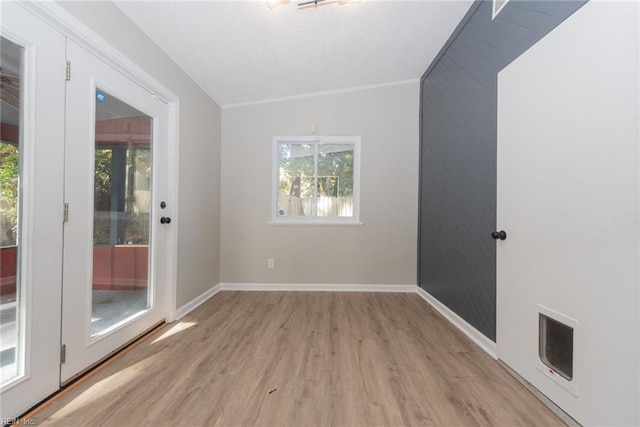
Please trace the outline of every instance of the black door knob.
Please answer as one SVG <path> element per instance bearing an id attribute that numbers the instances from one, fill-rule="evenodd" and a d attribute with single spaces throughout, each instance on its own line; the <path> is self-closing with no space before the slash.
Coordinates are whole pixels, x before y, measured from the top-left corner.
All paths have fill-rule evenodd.
<path id="1" fill-rule="evenodd" d="M 169 217 L 161 217 L 160 221 L 162 225 L 163 224 L 167 224 L 171 223 L 171 218 Z"/>
<path id="2" fill-rule="evenodd" d="M 491 233 L 491 237 L 496 240 L 498 240 L 499 239 L 504 241 L 507 237 L 507 233 L 503 230 L 499 231 L 494 231 Z"/>

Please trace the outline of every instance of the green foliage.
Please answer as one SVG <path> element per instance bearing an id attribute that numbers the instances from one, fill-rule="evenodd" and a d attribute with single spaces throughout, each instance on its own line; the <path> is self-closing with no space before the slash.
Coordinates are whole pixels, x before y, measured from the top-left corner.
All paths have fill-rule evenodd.
<path id="1" fill-rule="evenodd" d="M 318 162 L 318 176 L 329 177 L 335 177 L 335 180 L 326 180 L 317 182 L 319 186 L 318 190 L 320 195 L 322 189 L 327 196 L 353 196 L 353 150 L 349 151 L 343 151 L 326 153 L 319 155 Z M 335 194 L 328 187 L 332 185 L 335 186 Z M 326 191 L 323 186 L 327 186 Z"/>
<path id="2" fill-rule="evenodd" d="M 102 148 L 96 149 L 95 158 L 94 183 L 94 245 L 128 244 L 149 244 L 149 212 L 139 212 L 140 205 L 135 202 L 135 190 L 150 190 L 150 181 L 151 155 L 149 148 L 128 148 Z M 118 191 L 124 191 L 125 195 L 119 194 L 116 200 L 125 200 L 125 206 L 112 205 L 112 194 Z M 117 215 L 118 219 L 113 218 L 114 211 Z M 113 232 L 115 240 L 111 241 Z"/>
<path id="3" fill-rule="evenodd" d="M 18 221 L 19 170 L 20 166 L 19 161 L 19 150 L 17 146 L 6 143 L 0 143 L 0 221 L 2 232 L 0 235 L 0 246 L 10 246 L 16 244 Z"/>
<path id="4" fill-rule="evenodd" d="M 95 165 L 94 180 L 94 210 L 95 214 L 94 221 L 94 245 L 106 245 L 110 244 L 110 232 L 111 222 L 109 214 L 111 209 L 112 167 L 112 149 L 96 149 L 94 167 Z"/>
<path id="5" fill-rule="evenodd" d="M 19 181 L 20 157 L 18 146 L 0 142 L 0 246 L 11 246 L 16 244 L 18 221 Z M 113 148 L 97 149 L 95 153 L 95 170 L 94 177 L 95 181 L 94 206 L 95 211 L 94 224 L 94 244 L 105 245 L 111 244 L 111 201 L 113 181 L 112 164 Z M 124 240 L 135 244 L 148 244 L 149 213 L 126 212 Z M 134 165 L 136 170 L 145 172 L 149 170 L 151 162 L 150 149 L 134 149 L 132 154 Z M 148 182 L 143 185 L 149 188 Z M 136 183 L 136 189 L 140 184 Z"/>
<path id="6" fill-rule="evenodd" d="M 109 211 L 111 203 L 111 195 L 112 175 L 111 171 L 112 155 L 112 149 L 97 149 L 95 153 L 95 181 L 94 206 L 96 211 Z"/>
<path id="7" fill-rule="evenodd" d="M 149 148 L 139 148 L 128 149 L 127 154 L 130 170 L 127 181 L 127 198 L 128 202 L 125 209 L 126 213 L 126 219 L 124 233 L 124 241 L 131 244 L 149 244 L 149 213 L 141 211 L 142 205 L 135 199 L 135 191 L 140 190 L 150 190 L 151 152 Z"/>
<path id="8" fill-rule="evenodd" d="M 124 241 L 130 244 L 149 244 L 149 213 L 133 213 L 126 215 L 126 220 L 124 234 Z"/>
<path id="9" fill-rule="evenodd" d="M 279 165 L 280 175 L 279 188 L 281 192 L 297 197 L 308 197 L 313 194 L 314 176 L 314 158 L 313 154 L 314 144 L 279 144 Z M 331 147 L 331 143 L 319 146 L 318 161 L 318 179 L 317 186 L 319 195 L 334 196 L 353 196 L 353 150 L 329 152 L 329 149 L 323 151 L 323 147 Z"/>

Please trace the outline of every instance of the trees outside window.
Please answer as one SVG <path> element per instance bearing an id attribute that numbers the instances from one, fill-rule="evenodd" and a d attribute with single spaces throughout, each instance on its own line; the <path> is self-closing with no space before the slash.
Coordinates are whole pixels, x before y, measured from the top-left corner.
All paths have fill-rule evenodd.
<path id="1" fill-rule="evenodd" d="M 0 247 L 17 245 L 18 222 L 19 184 L 19 149 L 17 145 L 0 142 Z"/>

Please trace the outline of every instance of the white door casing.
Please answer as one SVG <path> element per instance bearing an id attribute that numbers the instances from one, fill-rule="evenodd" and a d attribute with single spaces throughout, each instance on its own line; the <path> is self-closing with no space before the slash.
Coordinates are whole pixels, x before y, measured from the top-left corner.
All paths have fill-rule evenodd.
<path id="1" fill-rule="evenodd" d="M 638 2 L 592 2 L 588 3 L 498 74 L 498 188 L 497 227 L 507 232 L 508 239 L 497 244 L 497 351 L 502 360 L 578 421 L 586 425 L 638 424 L 640 399 L 638 293 L 639 171 L 638 126 L 640 119 L 638 78 Z M 577 321 L 574 339 L 574 376 L 571 382 L 554 379 L 554 375 L 543 369 L 538 354 L 538 306 Z"/>
<path id="2" fill-rule="evenodd" d="M 63 36 L 28 12 L 17 2 L 1 2 L 1 36 L 24 47 L 24 64 L 21 87 L 23 116 L 21 126 L 23 168 L 21 173 L 22 199 L 21 237 L 20 241 L 21 259 L 20 264 L 22 292 L 19 311 L 23 313 L 25 354 L 25 375 L 0 390 L 0 417 L 4 419 L 14 418 L 57 389 L 59 384 L 62 253 L 64 112 L 65 84 L 65 40 Z"/>

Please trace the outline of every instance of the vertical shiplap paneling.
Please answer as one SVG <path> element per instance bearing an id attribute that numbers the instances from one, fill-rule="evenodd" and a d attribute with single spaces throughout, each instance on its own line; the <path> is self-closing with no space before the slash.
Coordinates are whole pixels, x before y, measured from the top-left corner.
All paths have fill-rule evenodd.
<path id="1" fill-rule="evenodd" d="M 497 72 L 533 45 L 583 5 L 586 1 L 527 1 L 511 0 L 493 21 L 491 0 L 483 0 L 471 13 L 458 29 L 450 43 L 423 76 L 421 88 L 421 130 L 419 244 L 419 285 L 492 340 L 496 338 L 496 264 L 495 243 L 489 236 L 496 226 Z"/>

